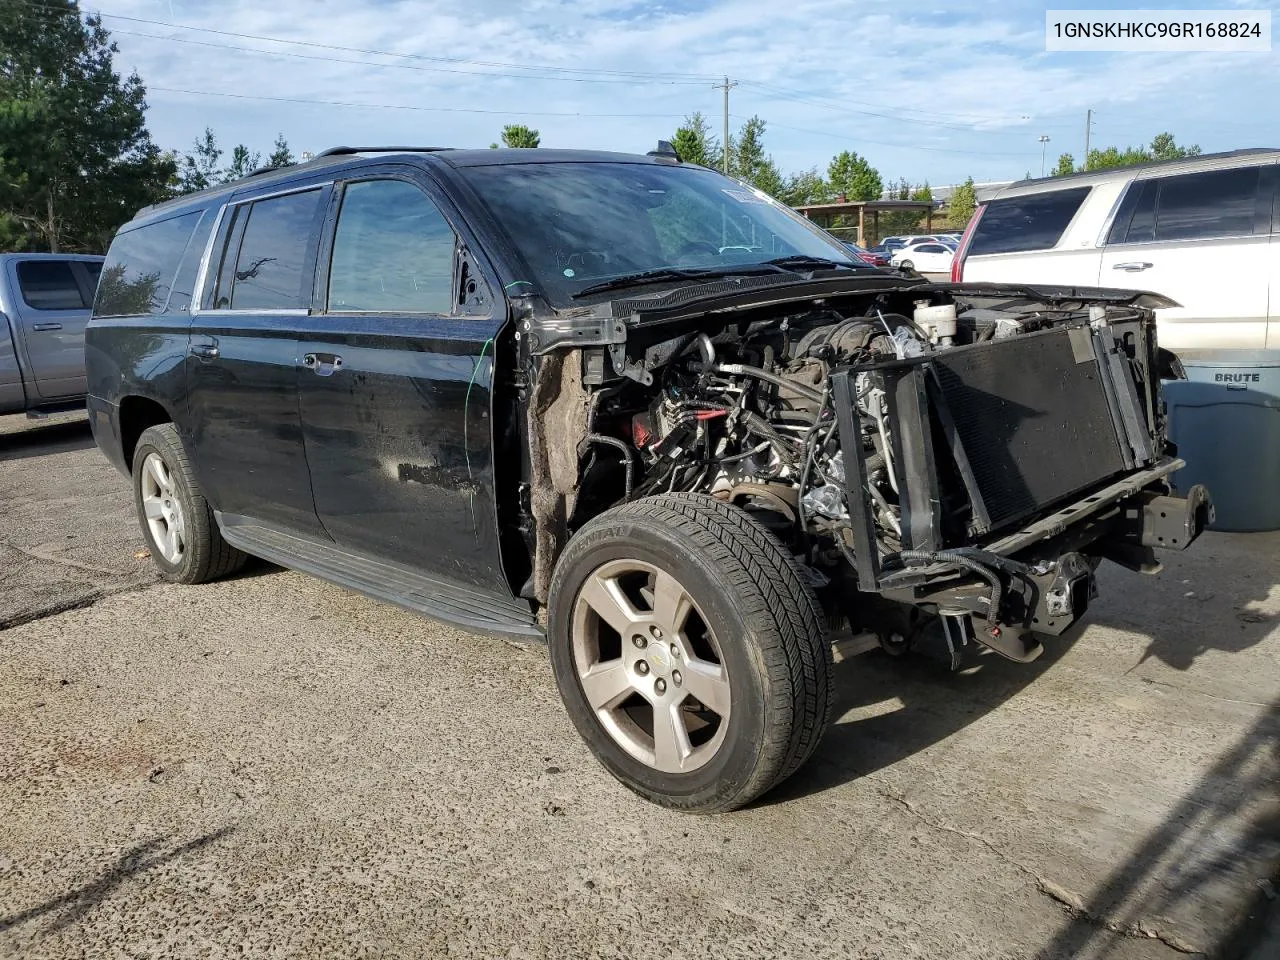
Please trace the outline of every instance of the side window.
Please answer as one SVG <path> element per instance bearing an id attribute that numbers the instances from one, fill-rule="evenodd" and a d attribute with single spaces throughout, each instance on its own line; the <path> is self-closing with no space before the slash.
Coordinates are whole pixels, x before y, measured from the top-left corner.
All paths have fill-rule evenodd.
<path id="1" fill-rule="evenodd" d="M 369 312 L 451 314 L 457 299 L 454 289 L 455 232 L 430 198 L 418 187 L 402 180 L 369 180 L 346 184 L 334 237 L 328 288 L 328 310 L 332 312 Z"/>
<path id="2" fill-rule="evenodd" d="M 214 308 L 240 310 L 277 310 L 304 309 L 309 306 L 312 280 L 308 255 L 322 191 L 312 190 L 269 198 L 242 205 L 236 214 L 246 218 L 234 266 L 230 262 L 230 250 L 222 266 Z"/>
<path id="3" fill-rule="evenodd" d="M 78 310 L 86 307 L 68 261 L 48 260 L 31 260 L 17 263 L 17 272 L 20 291 L 27 306 L 37 310 Z"/>
<path id="4" fill-rule="evenodd" d="M 183 250 L 201 218 L 201 211 L 146 225 L 119 233 L 112 243 L 99 281 L 94 308 L 95 316 L 133 316 L 145 314 L 158 314 L 164 311 Z"/>
<path id="5" fill-rule="evenodd" d="M 1182 175 L 1161 179 L 1154 234 L 1156 240 L 1200 239 L 1217 237 L 1248 236 L 1253 235 L 1259 168 L 1253 167 Z"/>
<path id="6" fill-rule="evenodd" d="M 1056 245 L 1090 191 L 1088 186 L 993 200 L 989 202 L 970 242 L 969 256 L 1052 249 Z"/>

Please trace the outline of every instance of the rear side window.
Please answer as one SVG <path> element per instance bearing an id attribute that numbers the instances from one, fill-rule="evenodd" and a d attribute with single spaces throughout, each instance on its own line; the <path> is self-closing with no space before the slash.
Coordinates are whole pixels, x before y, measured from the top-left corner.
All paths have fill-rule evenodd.
<path id="1" fill-rule="evenodd" d="M 967 250 L 970 255 L 993 254 L 1051 249 L 1055 246 L 1090 191 L 1088 186 L 989 201 Z"/>
<path id="2" fill-rule="evenodd" d="M 283 310 L 303 309 L 310 305 L 313 272 L 309 269 L 311 244 L 322 191 L 312 190 L 259 200 L 237 211 L 240 217 L 247 216 L 234 265 L 225 260 L 219 282 L 216 306 L 221 309 L 250 310 Z"/>
<path id="3" fill-rule="evenodd" d="M 35 310 L 78 310 L 86 307 L 78 285 L 67 261 L 42 260 L 21 262 L 16 266 L 20 291 L 26 304 Z"/>
<path id="4" fill-rule="evenodd" d="M 427 195 L 412 183 L 394 180 L 352 182 L 345 189 L 334 240 L 330 271 L 328 309 L 332 311 L 449 314 L 454 306 L 453 279 L 455 236 L 450 225 Z"/>
<path id="5" fill-rule="evenodd" d="M 94 309 L 95 316 L 132 316 L 163 313 L 170 298 L 170 290 L 182 256 L 194 231 L 201 219 L 202 211 L 191 213 L 121 232 L 112 243 L 99 280 Z"/>
<path id="6" fill-rule="evenodd" d="M 1155 237 L 1156 241 L 1252 235 L 1260 169 L 1253 167 L 1191 174 L 1162 179 L 1156 208 Z"/>

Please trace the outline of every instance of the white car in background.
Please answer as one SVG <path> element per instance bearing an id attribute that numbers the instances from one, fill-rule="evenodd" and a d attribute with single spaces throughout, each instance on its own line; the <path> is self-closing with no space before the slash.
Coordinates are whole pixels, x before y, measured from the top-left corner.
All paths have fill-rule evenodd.
<path id="1" fill-rule="evenodd" d="M 1280 150 L 1247 149 L 1198 157 L 1014 183 L 980 204 L 967 229 L 952 271 L 952 280 L 1139 289 L 1164 295 L 1179 305 L 1157 310 L 1160 345 L 1176 350 L 1280 349 Z"/>
<path id="2" fill-rule="evenodd" d="M 926 241 L 913 244 L 896 251 L 890 261 L 891 266 L 914 270 L 921 273 L 950 273 L 955 252 L 951 246 L 935 241 Z"/>

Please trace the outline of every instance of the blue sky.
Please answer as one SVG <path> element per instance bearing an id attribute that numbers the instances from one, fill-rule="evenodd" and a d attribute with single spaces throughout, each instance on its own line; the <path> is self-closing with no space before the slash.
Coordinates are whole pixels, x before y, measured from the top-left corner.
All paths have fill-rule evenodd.
<path id="1" fill-rule="evenodd" d="M 864 154 L 887 177 L 946 184 L 963 178 L 1004 179 L 1040 172 L 1040 135 L 1047 135 L 1050 166 L 1059 152 L 1083 153 L 1086 109 L 1094 109 L 1093 145 L 1145 143 L 1163 129 L 1208 151 L 1280 143 L 1278 54 L 1049 54 L 1044 51 L 1045 7 L 1277 8 L 1280 0 L 1100 3 L 950 3 L 831 0 L 523 0 L 101 0 L 83 8 L 101 12 L 120 49 L 118 67 L 138 70 L 149 88 L 149 126 L 161 147 L 186 150 L 207 124 L 226 146 L 240 141 L 265 152 L 278 131 L 298 150 L 316 151 L 340 143 L 488 146 L 505 122 L 522 122 L 541 129 L 543 145 L 645 151 L 697 109 L 721 126 L 722 95 L 711 86 L 723 75 L 740 83 L 731 93 L 732 125 L 758 113 L 767 123 L 766 145 L 784 172 L 819 166 L 845 148 Z M 328 106 L 304 101 L 341 101 L 352 106 Z"/>

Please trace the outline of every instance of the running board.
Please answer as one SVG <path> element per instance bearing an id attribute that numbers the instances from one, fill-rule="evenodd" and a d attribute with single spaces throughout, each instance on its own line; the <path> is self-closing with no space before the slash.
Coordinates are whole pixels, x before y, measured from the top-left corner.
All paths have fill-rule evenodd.
<path id="1" fill-rule="evenodd" d="M 428 576 L 413 568 L 352 552 L 337 546 L 282 531 L 245 517 L 215 512 L 216 519 L 226 541 L 243 552 L 300 572 L 307 573 L 379 600 L 384 600 L 437 620 L 482 634 L 541 640 L 545 638 L 527 603 Z"/>

